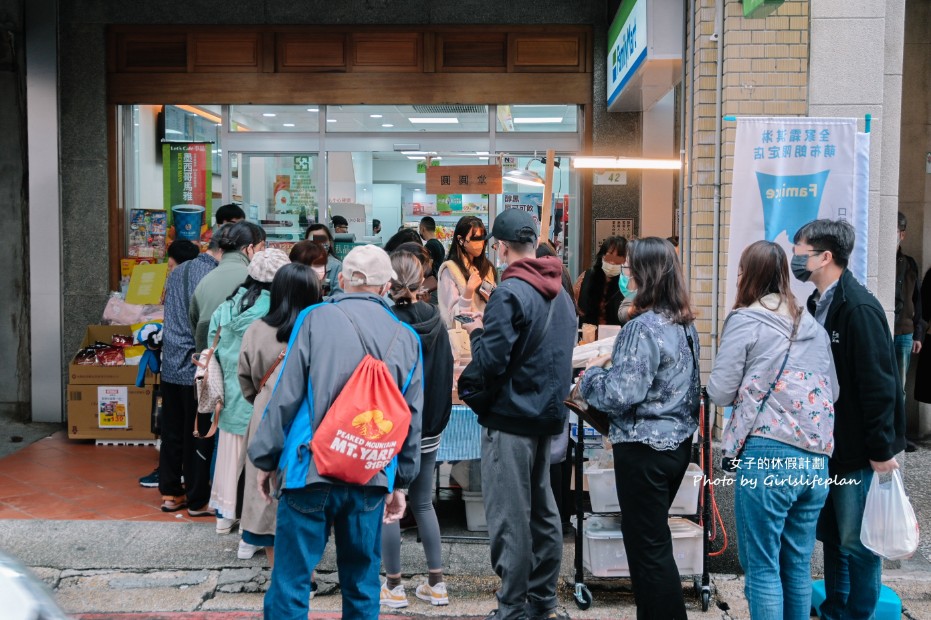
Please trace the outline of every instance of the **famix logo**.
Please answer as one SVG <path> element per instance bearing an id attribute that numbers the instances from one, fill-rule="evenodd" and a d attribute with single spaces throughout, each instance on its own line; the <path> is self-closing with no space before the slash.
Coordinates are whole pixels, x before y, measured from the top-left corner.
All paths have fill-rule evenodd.
<path id="1" fill-rule="evenodd" d="M 756 172 L 763 210 L 765 240 L 774 241 L 784 230 L 788 239 L 792 240 L 799 229 L 806 223 L 818 218 L 822 198 L 830 170 L 826 170 L 815 173 L 798 175 L 775 175 Z"/>

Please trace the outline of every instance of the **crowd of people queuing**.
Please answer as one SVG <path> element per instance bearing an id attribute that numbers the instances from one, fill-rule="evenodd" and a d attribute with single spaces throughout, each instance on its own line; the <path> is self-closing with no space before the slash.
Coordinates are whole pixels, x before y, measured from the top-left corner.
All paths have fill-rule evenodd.
<path id="1" fill-rule="evenodd" d="M 265 618 L 305 618 L 316 586 L 312 574 L 334 532 L 345 618 L 377 618 L 380 606 L 395 609 L 410 605 L 402 579 L 400 518 L 408 507 L 419 529 L 429 578 L 413 594 L 431 605 L 447 605 L 450 598 L 443 571 L 439 524 L 432 500 L 437 451 L 452 407 L 454 357 L 448 330 L 458 325 L 469 333 L 471 360 L 465 371 L 492 386 L 491 405 L 476 412 L 481 434 L 481 469 L 492 567 L 501 580 L 494 619 L 567 617 L 556 598 L 568 491 L 566 398 L 573 380 L 572 355 L 582 325 L 623 325 L 610 354 L 592 359 L 578 378 L 581 396 L 609 416 L 622 530 L 639 618 L 686 619 L 687 614 L 666 517 L 691 458 L 700 402 L 700 347 L 694 312 L 673 239 L 608 237 L 575 283 L 529 213 L 511 208 L 496 216 L 490 234 L 481 218 L 461 217 L 445 252 L 432 217 L 423 217 L 418 230 L 402 229 L 383 245 L 355 246 L 341 262 L 335 255 L 334 233 L 345 232 L 346 221 L 312 225 L 288 255 L 266 246 L 265 233 L 232 204 L 217 212 L 218 227 L 206 253 L 169 248 L 173 263 L 166 287 L 161 380 L 164 410 L 159 469 L 140 482 L 157 482 L 165 511 L 214 518 L 218 535 L 241 529 L 238 558 L 248 559 L 263 549 L 273 570 L 265 602 Z M 844 221 L 815 220 L 797 231 L 790 261 L 780 244 L 752 242 L 739 257 L 736 300 L 725 322 L 707 388 L 712 402 L 733 409 L 721 442 L 727 466 L 736 471 L 735 500 L 739 560 L 746 573 L 745 591 L 753 618 L 808 618 L 811 593 L 810 560 L 816 538 L 824 543 L 826 597 L 821 618 L 870 618 L 879 596 L 882 560 L 862 546 L 859 535 L 870 479 L 898 468 L 897 454 L 904 449 L 904 369 L 912 352 L 919 353 L 926 326 L 916 264 L 898 252 L 895 343 L 879 301 L 846 269 L 855 241 L 853 228 Z M 366 354 L 383 361 L 411 413 L 410 429 L 393 463 L 362 486 L 319 474 L 309 440 Z M 212 345 L 223 372 L 224 399 L 218 415 L 198 415 L 193 354 Z M 817 288 L 803 307 L 791 291 L 790 273 Z"/>

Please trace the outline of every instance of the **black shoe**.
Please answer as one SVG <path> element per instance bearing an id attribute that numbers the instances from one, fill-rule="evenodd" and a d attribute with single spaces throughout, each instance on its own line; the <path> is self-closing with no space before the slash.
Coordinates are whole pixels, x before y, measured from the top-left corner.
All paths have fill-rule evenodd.
<path id="1" fill-rule="evenodd" d="M 913 442 L 910 440 L 906 439 L 906 443 L 905 452 L 909 453 L 918 451 L 918 446 Z"/>
<path id="2" fill-rule="evenodd" d="M 572 620 L 568 614 L 565 610 L 555 608 L 543 616 L 532 617 L 534 616 L 527 616 L 534 620 Z"/>
<path id="3" fill-rule="evenodd" d="M 158 487 L 159 483 L 159 470 L 155 469 L 152 473 L 139 479 L 140 486 L 148 488 L 154 488 Z"/>

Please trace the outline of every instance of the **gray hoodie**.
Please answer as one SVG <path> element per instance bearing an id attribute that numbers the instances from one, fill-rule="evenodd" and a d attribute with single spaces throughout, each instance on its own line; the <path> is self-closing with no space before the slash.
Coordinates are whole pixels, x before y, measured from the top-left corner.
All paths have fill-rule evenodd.
<path id="1" fill-rule="evenodd" d="M 316 483 L 347 484 L 318 474 L 310 445 L 313 433 L 367 352 L 384 361 L 403 394 L 411 413 L 410 429 L 398 456 L 396 473 L 393 484 L 383 469 L 366 486 L 406 489 L 419 472 L 421 428 L 421 413 L 423 404 L 422 359 L 420 341 L 413 329 L 398 320 L 381 297 L 367 293 L 340 293 L 327 302 L 307 308 L 298 316 L 277 381 L 258 428 L 248 447 L 248 456 L 257 469 L 278 472 L 278 489 L 297 489 Z"/>
<path id="2" fill-rule="evenodd" d="M 723 434 L 722 449 L 725 457 L 737 456 L 749 435 L 772 439 L 810 452 L 830 456 L 833 451 L 834 403 L 839 391 L 828 334 L 807 312 L 803 311 L 786 365 L 761 411 L 760 403 L 776 379 L 785 358 L 793 326 L 792 319 L 785 305 L 773 294 L 748 307 L 736 310 L 728 316 L 707 388 L 710 399 L 718 406 L 733 406 L 733 412 Z"/>

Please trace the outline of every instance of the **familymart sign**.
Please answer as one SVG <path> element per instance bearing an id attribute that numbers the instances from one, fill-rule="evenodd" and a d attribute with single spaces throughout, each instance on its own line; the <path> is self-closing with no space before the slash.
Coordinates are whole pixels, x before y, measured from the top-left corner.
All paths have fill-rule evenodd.
<path id="1" fill-rule="evenodd" d="M 647 53 L 647 0 L 637 0 L 624 2 L 609 30 L 608 39 L 611 45 L 608 56 L 608 107 L 612 105 L 627 84 L 646 59 Z"/>
<path id="2" fill-rule="evenodd" d="M 621 5 L 608 33 L 607 82 L 607 102 L 609 111 L 627 111 L 648 109 L 671 90 L 681 77 L 683 20 L 680 0 L 625 0 Z"/>

